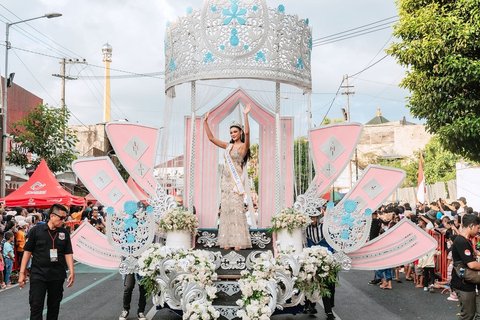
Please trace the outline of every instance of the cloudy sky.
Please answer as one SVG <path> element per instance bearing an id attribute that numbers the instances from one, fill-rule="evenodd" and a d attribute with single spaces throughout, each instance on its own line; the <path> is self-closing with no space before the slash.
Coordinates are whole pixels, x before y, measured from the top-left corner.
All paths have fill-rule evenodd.
<path id="1" fill-rule="evenodd" d="M 103 88 L 102 45 L 107 42 L 113 46 L 112 79 L 112 119 L 126 118 L 130 121 L 159 126 L 165 102 L 163 77 L 154 75 L 164 70 L 163 38 L 167 22 L 185 14 L 188 8 L 201 8 L 203 0 L 101 0 L 22 0 L 3 0 L 0 4 L 0 20 L 13 22 L 38 16 L 51 12 L 63 13 L 62 17 L 51 19 L 42 19 L 10 27 L 10 40 L 13 47 L 9 54 L 9 71 L 16 73 L 15 82 L 39 96 L 50 105 L 59 106 L 61 81 L 51 75 L 60 72 L 60 58 L 86 59 L 88 64 L 68 65 L 66 74 L 79 79 L 67 81 L 66 102 L 73 115 L 71 123 L 94 124 L 102 121 Z M 312 62 L 313 91 L 312 98 L 313 122 L 318 124 L 325 115 L 344 74 L 353 75 L 385 56 L 384 50 L 393 39 L 391 34 L 392 28 L 345 40 L 320 45 L 313 47 Z M 394 0 L 296 0 L 268 1 L 269 6 L 274 7 L 283 4 L 288 14 L 296 14 L 302 18 L 309 18 L 313 31 L 313 39 L 324 38 L 351 29 L 397 15 Z M 355 93 L 351 98 L 351 117 L 353 121 L 364 122 L 373 117 L 377 108 L 381 108 L 384 116 L 391 120 L 412 119 L 405 105 L 405 96 L 409 93 L 397 87 L 405 72 L 391 57 L 388 57 L 351 80 Z M 338 96 L 327 115 L 336 118 L 341 117 L 341 108 L 345 106 L 345 96 Z M 0 47 L 1 72 L 3 76 L 4 47 Z M 133 77 L 142 73 L 155 74 L 149 77 Z M 0 29 L 4 40 L 5 28 L 3 23 Z"/>

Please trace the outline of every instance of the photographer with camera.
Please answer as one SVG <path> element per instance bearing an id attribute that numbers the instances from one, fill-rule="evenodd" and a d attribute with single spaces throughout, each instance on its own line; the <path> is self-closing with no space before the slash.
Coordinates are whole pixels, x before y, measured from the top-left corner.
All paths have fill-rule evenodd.
<path id="1" fill-rule="evenodd" d="M 478 216 L 471 214 L 464 214 L 462 221 L 462 227 L 459 234 L 455 239 L 452 245 L 452 256 L 454 267 L 452 271 L 451 287 L 454 289 L 457 294 L 460 303 L 461 311 L 459 315 L 459 319 L 466 320 L 472 320 L 480 314 L 480 310 L 477 310 L 477 304 L 480 304 L 480 297 L 476 295 L 476 284 L 467 281 L 464 277 L 467 269 L 480 270 L 480 262 L 477 261 L 474 249 L 470 240 L 478 234 L 480 225 L 480 219 Z"/>

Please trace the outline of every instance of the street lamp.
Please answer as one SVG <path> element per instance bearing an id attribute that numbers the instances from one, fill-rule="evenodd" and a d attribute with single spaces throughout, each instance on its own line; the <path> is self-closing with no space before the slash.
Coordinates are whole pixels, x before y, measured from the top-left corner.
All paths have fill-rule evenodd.
<path id="1" fill-rule="evenodd" d="M 5 73 L 3 86 L 2 125 L 1 135 L 2 143 L 1 160 L 0 195 L 1 198 L 5 197 L 6 182 L 5 178 L 6 164 L 6 151 L 7 129 L 7 112 L 8 108 L 7 91 L 7 79 L 9 78 L 8 71 L 8 53 L 11 46 L 9 39 L 9 30 L 12 25 L 14 25 L 34 20 L 44 18 L 50 19 L 62 16 L 62 14 L 58 13 L 47 13 L 47 14 L 40 16 L 28 19 L 18 21 L 14 22 L 6 22 L 5 53 Z"/>

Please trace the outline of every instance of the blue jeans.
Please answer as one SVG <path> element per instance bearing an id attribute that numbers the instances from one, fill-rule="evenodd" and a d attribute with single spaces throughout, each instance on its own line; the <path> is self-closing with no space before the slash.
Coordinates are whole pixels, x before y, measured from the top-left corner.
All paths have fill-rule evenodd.
<path id="1" fill-rule="evenodd" d="M 393 276 L 392 275 L 392 269 L 390 268 L 386 269 L 384 269 L 375 271 L 375 278 L 378 279 L 384 279 L 388 281 L 392 280 Z"/>
<path id="2" fill-rule="evenodd" d="M 11 258 L 5 258 L 4 256 L 5 268 L 5 277 L 4 282 L 7 284 L 11 283 L 10 282 L 10 276 L 12 271 L 13 265 L 13 260 L 9 259 Z"/>

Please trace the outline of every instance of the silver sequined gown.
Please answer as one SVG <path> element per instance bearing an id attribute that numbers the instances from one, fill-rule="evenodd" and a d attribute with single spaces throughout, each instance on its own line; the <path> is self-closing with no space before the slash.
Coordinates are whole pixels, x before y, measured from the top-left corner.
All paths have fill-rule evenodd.
<path id="1" fill-rule="evenodd" d="M 238 247 L 243 249 L 252 247 L 246 216 L 244 210 L 244 196 L 236 192 L 235 183 L 231 175 L 229 168 L 226 165 L 223 170 L 221 181 L 221 203 L 220 220 L 218 236 L 218 244 L 221 248 L 226 247 Z M 237 173 L 242 177 L 243 169 L 241 165 L 243 158 L 236 150 L 232 150 L 230 155 L 235 166 Z"/>

